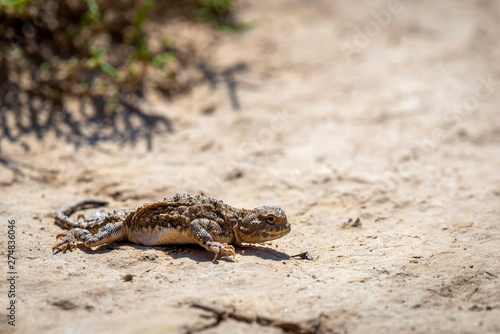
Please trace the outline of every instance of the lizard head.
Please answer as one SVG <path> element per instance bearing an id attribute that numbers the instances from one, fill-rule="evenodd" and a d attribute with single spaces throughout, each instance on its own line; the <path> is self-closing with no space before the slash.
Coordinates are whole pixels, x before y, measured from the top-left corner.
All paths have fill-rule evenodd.
<path id="1" fill-rule="evenodd" d="M 262 242 L 276 239 L 284 236 L 290 232 L 291 228 L 284 211 L 280 208 L 275 206 L 261 206 L 249 211 L 239 222 L 237 230 L 237 239 L 241 242 L 251 243 Z"/>

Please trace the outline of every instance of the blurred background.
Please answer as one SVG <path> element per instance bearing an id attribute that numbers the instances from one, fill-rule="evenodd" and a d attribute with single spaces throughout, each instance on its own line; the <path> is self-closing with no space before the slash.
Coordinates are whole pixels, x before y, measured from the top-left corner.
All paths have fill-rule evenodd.
<path id="1" fill-rule="evenodd" d="M 207 62 L 207 52 L 216 31 L 240 31 L 249 28 L 250 24 L 237 23 L 232 18 L 233 1 L 78 1 L 26 1 L 3 1 L 0 8 L 0 42 L 1 56 L 0 60 L 1 88 L 2 138 L 15 142 L 24 136 L 34 134 L 40 139 L 48 132 L 57 132 L 61 138 L 79 144 L 83 142 L 93 144 L 100 140 L 133 140 L 137 137 L 145 137 L 159 127 L 167 131 L 170 127 L 165 117 L 145 114 L 140 104 L 148 90 L 158 90 L 166 99 L 185 93 L 205 79 L 217 75 Z M 118 122 L 127 122 L 134 134 L 125 135 L 121 130 L 113 129 Z M 131 117 L 137 119 L 143 129 L 131 125 Z M 195 40 L 203 40 L 202 46 Z"/>
<path id="2" fill-rule="evenodd" d="M 17 219 L 24 245 L 19 251 L 26 269 L 22 288 L 23 326 L 61 332 L 111 332 L 119 327 L 129 332 L 196 331 L 208 320 L 188 306 L 193 300 L 254 316 L 262 315 L 297 325 L 271 330 L 307 333 L 354 332 L 500 332 L 499 252 L 500 144 L 500 2 L 491 0 L 459 1 L 329 1 L 325 0 L 259 1 L 200 0 L 58 1 L 0 1 L 0 220 Z M 127 243 L 111 251 L 70 253 L 54 256 L 49 252 L 60 230 L 53 224 L 53 212 L 84 197 L 108 200 L 110 210 L 131 208 L 177 193 L 203 193 L 235 206 L 249 208 L 271 203 L 283 207 L 292 225 L 292 233 L 274 242 L 237 252 L 238 262 L 222 261 L 215 266 L 199 248 L 135 248 Z M 263 327 L 227 320 L 211 330 L 261 332 Z M 315 261 L 297 260 L 289 256 L 308 251 Z M 126 273 L 135 275 L 132 283 L 120 280 Z M 35 319 L 42 313 L 44 324 Z"/>

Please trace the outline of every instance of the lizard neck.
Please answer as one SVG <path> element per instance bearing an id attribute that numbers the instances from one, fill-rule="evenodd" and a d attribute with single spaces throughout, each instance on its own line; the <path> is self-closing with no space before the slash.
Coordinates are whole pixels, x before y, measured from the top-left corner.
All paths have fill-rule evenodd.
<path id="1" fill-rule="evenodd" d="M 241 238 L 240 233 L 240 227 L 244 222 L 245 217 L 250 213 L 250 210 L 242 209 L 238 210 L 234 210 L 237 214 L 232 217 L 229 221 L 230 221 L 230 225 L 234 236 L 234 241 L 237 245 L 241 245 L 243 241 Z"/>

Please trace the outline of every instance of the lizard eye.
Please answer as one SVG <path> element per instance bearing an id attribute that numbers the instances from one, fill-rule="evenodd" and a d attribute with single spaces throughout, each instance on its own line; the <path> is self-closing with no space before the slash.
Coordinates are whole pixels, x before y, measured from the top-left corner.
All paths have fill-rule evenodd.
<path id="1" fill-rule="evenodd" d="M 267 216 L 265 219 L 267 223 L 272 224 L 274 224 L 276 221 L 276 217 L 272 216 Z"/>

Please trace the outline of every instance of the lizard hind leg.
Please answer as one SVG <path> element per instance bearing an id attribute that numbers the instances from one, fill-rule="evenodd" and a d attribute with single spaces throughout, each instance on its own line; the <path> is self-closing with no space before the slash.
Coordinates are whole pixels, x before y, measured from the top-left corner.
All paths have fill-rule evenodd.
<path id="1" fill-rule="evenodd" d="M 120 241 L 126 239 L 126 229 L 122 222 L 116 222 L 112 223 L 109 223 L 102 227 L 97 233 L 93 234 L 88 230 L 81 228 L 74 228 L 70 230 L 64 239 L 53 246 L 53 253 L 57 250 L 61 250 L 64 252 L 74 249 L 77 241 L 81 241 L 88 247 L 94 247 L 110 243 L 116 241 Z M 65 236 L 65 234 L 60 234 L 55 238 L 59 238 Z"/>

